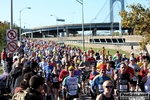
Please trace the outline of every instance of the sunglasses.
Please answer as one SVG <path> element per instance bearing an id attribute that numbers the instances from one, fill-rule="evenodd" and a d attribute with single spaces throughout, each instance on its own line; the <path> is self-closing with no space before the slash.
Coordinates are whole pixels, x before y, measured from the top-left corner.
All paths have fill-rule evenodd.
<path id="1" fill-rule="evenodd" d="M 75 71 L 73 70 L 68 70 L 71 71 Z"/>
<path id="2" fill-rule="evenodd" d="M 107 88 L 113 88 L 113 86 L 104 86 Z"/>

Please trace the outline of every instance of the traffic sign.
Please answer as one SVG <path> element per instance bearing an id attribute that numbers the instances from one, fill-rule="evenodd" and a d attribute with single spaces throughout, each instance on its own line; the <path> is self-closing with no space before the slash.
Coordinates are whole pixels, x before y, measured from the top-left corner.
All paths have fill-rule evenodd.
<path id="1" fill-rule="evenodd" d="M 18 48 L 18 46 L 17 41 L 11 41 L 7 43 L 7 50 L 11 52 L 15 52 Z"/>
<path id="2" fill-rule="evenodd" d="M 6 33 L 7 41 L 9 40 L 10 41 L 19 39 L 18 38 L 17 30 L 13 29 L 9 29 L 9 31 L 8 29 Z"/>

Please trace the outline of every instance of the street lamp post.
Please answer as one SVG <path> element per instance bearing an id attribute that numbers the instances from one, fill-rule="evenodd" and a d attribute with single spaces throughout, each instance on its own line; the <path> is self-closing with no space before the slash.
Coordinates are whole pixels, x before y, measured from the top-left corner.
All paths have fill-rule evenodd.
<path id="1" fill-rule="evenodd" d="M 58 31 L 59 33 L 58 26 L 58 20 L 57 22 L 58 18 L 58 17 L 54 15 L 49 15 L 52 16 L 56 17 L 57 30 L 57 41 L 59 41 L 59 40 Z"/>
<path id="2" fill-rule="evenodd" d="M 30 34 L 30 24 L 28 23 L 24 23 L 28 25 L 28 33 L 29 31 L 28 35 L 29 33 L 32 40 L 33 38 L 33 33 L 31 32 Z"/>
<path id="3" fill-rule="evenodd" d="M 13 27 L 13 0 L 11 0 L 11 16 L 10 29 L 14 28 Z"/>
<path id="4" fill-rule="evenodd" d="M 74 25 L 74 16 L 75 12 L 73 12 L 72 17 L 72 22 Z"/>
<path id="5" fill-rule="evenodd" d="M 83 3 L 84 5 L 83 0 L 75 0 L 78 2 L 82 5 L 82 50 L 85 51 L 84 40 L 84 10 L 83 7 L 84 9 L 83 5 L 84 7 Z"/>
<path id="6" fill-rule="evenodd" d="M 92 41 L 93 44 L 93 34 L 91 29 L 91 25 L 94 21 L 94 20 L 98 18 L 95 18 L 91 20 L 90 23 L 90 29 Z"/>
<path id="7" fill-rule="evenodd" d="M 21 12 L 25 9 L 31 9 L 31 7 L 26 7 L 22 9 L 19 14 L 20 16 L 20 35 L 19 40 L 20 38 L 20 44 L 21 42 L 21 35 L 22 31 L 21 26 Z"/>

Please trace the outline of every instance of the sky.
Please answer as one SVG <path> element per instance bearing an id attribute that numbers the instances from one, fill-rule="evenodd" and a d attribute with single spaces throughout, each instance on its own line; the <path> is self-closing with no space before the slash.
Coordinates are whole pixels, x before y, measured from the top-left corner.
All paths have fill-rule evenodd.
<path id="1" fill-rule="evenodd" d="M 20 10 L 21 12 L 21 26 L 24 27 L 24 26 L 27 28 L 32 28 L 44 26 L 56 25 L 56 15 L 59 19 L 63 19 L 66 21 L 64 22 L 58 22 L 58 24 L 78 24 L 82 23 L 82 5 L 78 2 L 75 0 L 13 0 L 13 23 L 17 24 L 19 26 L 20 21 L 19 18 Z M 110 5 L 109 6 L 110 0 L 85 0 L 83 1 L 83 5 L 84 11 L 83 9 L 84 15 L 84 23 L 98 23 L 109 22 L 110 20 L 109 16 L 110 10 L 109 11 Z M 0 7 L 0 21 L 6 21 L 10 22 L 11 16 L 11 5 L 10 7 L 11 0 L 1 0 Z M 125 10 L 130 11 L 130 9 L 128 8 L 126 8 L 126 6 L 134 3 L 140 3 L 145 6 L 149 8 L 150 4 L 148 4 L 148 0 L 124 0 L 125 4 Z M 118 21 L 122 19 L 120 17 L 118 14 L 121 9 L 121 5 L 119 1 L 118 1 L 114 3 L 114 22 L 120 22 Z M 31 7 L 31 9 L 26 9 L 26 7 Z M 50 15 L 54 15 L 55 16 L 50 16 Z"/>

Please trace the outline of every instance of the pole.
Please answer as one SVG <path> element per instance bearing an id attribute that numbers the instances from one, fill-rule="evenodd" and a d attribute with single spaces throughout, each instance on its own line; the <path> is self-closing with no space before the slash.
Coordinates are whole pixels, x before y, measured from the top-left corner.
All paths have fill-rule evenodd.
<path id="1" fill-rule="evenodd" d="M 121 28 L 122 24 L 121 26 L 121 20 L 119 20 L 119 25 L 120 35 L 121 38 L 122 34 L 122 26 Z"/>
<path id="2" fill-rule="evenodd" d="M 57 22 L 58 17 L 56 20 L 57 26 L 57 41 L 59 41 L 59 39 L 58 32 L 59 34 L 58 25 L 58 20 Z"/>
<path id="3" fill-rule="evenodd" d="M 72 22 L 74 25 L 74 13 L 76 12 L 73 12 L 72 18 Z"/>
<path id="4" fill-rule="evenodd" d="M 84 11 L 83 7 L 84 9 L 83 4 L 83 0 L 75 0 L 82 5 L 82 50 L 85 51 L 84 40 Z"/>
<path id="5" fill-rule="evenodd" d="M 93 34 L 91 29 L 92 23 L 93 23 L 95 19 L 98 19 L 96 18 L 95 18 L 91 20 L 90 23 L 90 28 L 91 34 L 92 42 L 93 44 Z"/>
<path id="6" fill-rule="evenodd" d="M 91 38 L 89 38 L 93 41 L 90 42 L 94 41 L 92 40 L 92 36 L 91 25 L 91 20 L 90 23 L 90 30 L 91 36 L 90 34 Z"/>
<path id="7" fill-rule="evenodd" d="M 85 51 L 84 38 L 84 9 L 83 4 L 83 0 L 82 1 L 82 36 L 83 44 L 82 42 L 83 51 Z"/>
<path id="8" fill-rule="evenodd" d="M 23 8 L 19 13 L 20 21 L 20 35 L 19 40 L 20 38 L 20 44 L 21 42 L 21 35 L 22 31 L 21 26 L 21 12 L 25 9 L 31 9 L 31 7 L 27 7 Z"/>
<path id="9" fill-rule="evenodd" d="M 58 35 L 59 31 L 58 26 L 58 17 L 55 15 L 49 15 L 52 16 L 56 17 L 56 21 L 57 29 L 57 43 L 59 40 L 59 36 Z"/>
<path id="10" fill-rule="evenodd" d="M 20 18 L 20 35 L 19 40 L 21 44 L 21 35 L 22 31 L 21 26 L 21 13 L 22 9 L 19 14 Z"/>
<path id="11" fill-rule="evenodd" d="M 11 20 L 10 25 L 10 29 L 13 29 L 13 0 L 11 0 Z"/>

